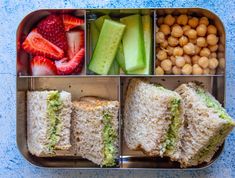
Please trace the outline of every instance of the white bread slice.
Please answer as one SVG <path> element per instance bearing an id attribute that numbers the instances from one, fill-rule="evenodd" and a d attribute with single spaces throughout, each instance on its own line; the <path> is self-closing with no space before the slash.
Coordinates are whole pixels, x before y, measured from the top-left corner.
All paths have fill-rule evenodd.
<path id="1" fill-rule="evenodd" d="M 131 79 L 127 91 L 125 100 L 124 113 L 124 133 L 125 141 L 129 149 L 134 150 L 141 150 L 145 153 L 151 156 L 164 156 L 165 151 L 165 146 L 166 136 L 170 126 L 172 117 L 169 107 L 172 100 L 176 98 L 181 100 L 181 97 L 175 92 L 165 89 L 162 87 L 157 87 L 149 82 L 136 79 Z M 166 156 L 170 156 L 173 160 L 178 156 L 172 153 L 177 152 L 180 142 L 176 142 L 175 149 L 173 152 L 169 152 Z M 182 132 L 183 120 L 183 109 L 184 108 L 180 107 L 181 113 L 180 118 L 180 122 L 181 126 L 179 130 L 179 140 Z"/>
<path id="2" fill-rule="evenodd" d="M 186 167 L 195 166 L 201 163 L 206 162 L 210 162 L 214 154 L 218 149 L 220 145 L 224 142 L 224 140 L 229 133 L 234 127 L 234 123 L 229 123 L 225 120 L 220 118 L 218 112 L 217 114 L 213 108 L 208 108 L 206 104 L 203 100 L 197 93 L 196 91 L 199 86 L 196 84 L 191 82 L 189 83 L 180 85 L 175 91 L 179 93 L 184 101 L 185 115 L 185 120 L 184 133 L 183 137 L 181 141 L 182 146 L 181 149 L 180 157 L 178 161 L 181 163 L 181 167 Z M 212 147 L 211 141 L 216 138 L 218 139 Z M 211 148 L 207 150 L 209 151 L 205 151 L 206 148 Z M 207 95 L 213 96 L 207 92 Z M 201 153 L 204 152 L 204 155 Z"/>
<path id="3" fill-rule="evenodd" d="M 72 128 L 73 146 L 75 149 L 76 155 L 81 156 L 101 166 L 105 166 L 104 163 L 105 158 L 104 149 L 103 128 L 104 130 L 103 116 L 103 112 L 108 112 L 112 117 L 111 123 L 112 127 L 117 135 L 113 143 L 116 151 L 114 157 L 117 158 L 118 152 L 118 119 L 119 101 L 111 101 L 102 99 L 95 97 L 83 97 L 78 101 L 73 101 L 74 110 L 72 116 Z"/>
<path id="4" fill-rule="evenodd" d="M 55 156 L 59 153 L 63 152 L 63 150 L 67 150 L 71 147 L 70 140 L 70 126 L 72 107 L 71 98 L 71 94 L 64 91 L 60 92 L 60 100 L 62 101 L 63 105 L 62 109 L 60 110 L 60 114 L 61 128 L 59 141 L 57 143 L 53 152 L 48 149 L 48 133 L 50 126 L 50 121 L 47 114 L 47 98 L 49 94 L 54 91 L 28 91 L 27 94 L 27 143 L 30 153 L 39 157 Z"/>

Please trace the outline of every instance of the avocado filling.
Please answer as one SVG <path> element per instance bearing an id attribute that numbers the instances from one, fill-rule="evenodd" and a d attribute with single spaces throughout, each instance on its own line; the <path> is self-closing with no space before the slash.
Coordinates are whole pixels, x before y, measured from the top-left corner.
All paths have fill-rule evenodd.
<path id="1" fill-rule="evenodd" d="M 60 138 L 60 134 L 61 128 L 60 112 L 62 108 L 63 104 L 61 100 L 60 99 L 60 93 L 57 91 L 52 91 L 47 97 L 47 115 L 50 121 L 50 127 L 48 133 L 48 138 L 49 142 L 47 146 L 48 146 L 49 151 L 53 151 L 55 148 L 55 146 L 58 142 Z"/>
<path id="2" fill-rule="evenodd" d="M 212 137 L 210 140 L 208 145 L 202 149 L 201 149 L 197 155 L 194 159 L 199 161 L 202 160 L 202 161 L 206 159 L 211 152 L 212 151 L 214 151 L 220 142 L 225 139 L 225 138 L 229 131 L 231 127 L 231 123 L 230 125 L 229 123 L 224 126 L 224 127 L 220 129 L 219 133 Z"/>
<path id="3" fill-rule="evenodd" d="M 172 99 L 170 104 L 171 118 L 171 123 L 168 132 L 166 136 L 165 145 L 166 152 L 168 152 L 174 149 L 175 147 L 175 145 L 178 140 L 178 135 L 179 129 L 181 125 L 180 118 L 180 99 L 175 98 L 173 99 Z"/>
<path id="4" fill-rule="evenodd" d="M 104 158 L 105 156 L 103 163 L 104 166 L 114 166 L 115 164 L 115 156 L 117 151 L 115 145 L 114 147 L 115 141 L 116 137 L 117 139 L 117 134 L 112 126 L 111 120 L 112 122 L 112 117 L 110 113 L 106 112 L 104 112 L 103 115 L 103 122 L 104 126 L 102 136 L 103 134 L 104 146 Z"/>
<path id="5" fill-rule="evenodd" d="M 212 108 L 213 108 L 216 113 L 218 113 L 220 118 L 225 120 L 229 122 L 229 123 L 233 125 L 234 124 L 232 118 L 227 114 L 225 109 L 221 106 L 219 102 L 205 92 L 202 88 L 198 88 L 196 91 L 199 96 L 201 97 L 204 102 L 205 104 L 206 102 L 207 107 Z"/>

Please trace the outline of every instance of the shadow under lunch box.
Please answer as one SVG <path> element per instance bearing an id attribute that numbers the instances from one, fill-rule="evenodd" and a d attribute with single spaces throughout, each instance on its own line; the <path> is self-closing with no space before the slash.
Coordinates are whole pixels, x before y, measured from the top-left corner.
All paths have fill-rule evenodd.
<path id="1" fill-rule="evenodd" d="M 29 66 L 25 70 L 21 75 L 17 75 L 17 100 L 16 104 L 17 114 L 16 118 L 17 124 L 17 144 L 20 151 L 24 158 L 34 165 L 41 167 L 54 168 L 94 169 L 140 169 L 145 170 L 156 169 L 169 170 L 176 169 L 180 170 L 185 169 L 195 170 L 208 167 L 219 158 L 223 150 L 224 143 L 215 154 L 211 162 L 201 164 L 197 166 L 188 168 L 180 168 L 179 163 L 170 161 L 168 158 L 153 157 L 145 155 L 139 151 L 130 151 L 125 144 L 123 133 L 123 128 L 122 113 L 128 81 L 132 78 L 148 78 L 153 82 L 159 83 L 169 89 L 174 89 L 180 84 L 191 81 L 196 81 L 201 82 L 210 93 L 225 107 L 225 92 L 226 90 L 225 71 L 219 74 L 211 75 L 167 75 L 159 76 L 154 74 L 156 50 L 156 24 L 158 17 L 168 14 L 172 14 L 177 15 L 182 13 L 190 15 L 194 15 L 200 17 L 205 16 L 212 20 L 218 31 L 221 45 L 225 48 L 225 32 L 223 24 L 217 15 L 205 9 L 197 8 L 153 8 L 149 9 L 62 9 L 46 9 L 34 11 L 25 17 L 19 25 L 17 32 L 16 45 L 17 43 L 17 60 L 22 59 L 26 61 L 30 58 L 25 52 L 21 52 L 19 46 L 24 38 L 36 23 L 44 17 L 52 13 L 70 13 L 78 17 L 84 17 L 85 21 L 85 44 L 86 48 L 85 63 L 83 71 L 81 75 L 62 76 L 32 76 L 28 75 Z M 27 110 L 26 95 L 28 90 L 54 90 L 52 89 L 69 91 L 72 95 L 72 101 L 83 96 L 96 96 L 119 101 L 121 106 L 119 112 L 119 150 L 118 163 L 115 167 L 107 168 L 102 168 L 89 161 L 78 156 L 74 156 L 69 153 L 52 157 L 37 157 L 29 153 L 27 146 Z M 88 70 L 87 65 L 91 56 L 91 38 L 89 34 L 90 26 L 90 22 L 100 16 L 106 13 L 108 11 L 110 16 L 115 17 L 122 17 L 129 14 L 134 14 L 137 12 L 141 14 L 150 14 L 153 21 L 152 33 L 153 53 L 151 75 L 126 75 L 122 74 L 114 76 L 104 76 L 94 75 Z M 225 57 L 225 49 L 224 54 Z"/>

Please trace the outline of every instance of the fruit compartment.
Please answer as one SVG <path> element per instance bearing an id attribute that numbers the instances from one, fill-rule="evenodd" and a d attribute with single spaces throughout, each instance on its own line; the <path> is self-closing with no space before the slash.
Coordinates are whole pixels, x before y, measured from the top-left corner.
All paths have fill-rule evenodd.
<path id="1" fill-rule="evenodd" d="M 86 42 L 85 38 L 86 34 L 86 15 L 85 10 L 71 9 L 43 9 L 39 10 L 32 12 L 26 16 L 24 18 L 20 23 L 17 30 L 16 39 L 16 48 L 17 52 L 16 67 L 17 76 L 22 77 L 27 76 L 31 76 L 30 63 L 33 57 L 38 55 L 33 55 L 27 52 L 23 49 L 22 44 L 28 35 L 31 31 L 38 32 L 39 29 L 35 30 L 39 22 L 40 22 L 51 14 L 62 15 L 64 14 L 74 16 L 72 17 L 77 17 L 84 20 L 84 24 L 71 29 L 68 31 L 66 31 L 66 36 L 71 40 L 67 41 L 69 50 L 64 50 L 64 56 L 61 61 L 61 63 L 67 62 L 65 58 L 72 60 L 73 57 L 78 50 L 76 48 L 78 44 L 74 44 L 75 39 L 79 38 L 77 31 L 83 31 L 84 41 L 78 40 L 85 44 L 83 48 L 87 47 L 86 46 Z M 85 63 L 86 59 L 86 55 L 84 55 L 82 70 L 78 67 L 74 70 L 69 75 L 85 75 L 86 67 Z M 48 64 L 44 66 L 41 64 L 35 63 L 34 67 L 35 66 L 43 70 L 43 66 L 44 67 L 51 72 L 55 68 L 54 64 L 51 68 L 47 67 L 51 65 Z M 36 40 L 31 44 L 37 44 L 38 37 L 33 39 Z M 59 60 L 54 60 L 51 56 L 51 61 L 57 61 Z M 38 76 L 46 76 L 46 74 L 41 75 L 39 73 Z M 56 75 L 55 72 L 49 74 L 52 75 Z M 47 30 L 44 25 L 44 34 L 46 30 Z M 67 72 L 62 75 L 68 75 Z M 45 58 L 50 59 L 50 56 Z M 67 18 L 68 23 L 70 19 Z M 53 39 L 56 40 L 58 39 Z M 59 43 L 62 41 L 58 42 Z M 57 53 L 58 55 L 58 50 Z"/>
<path id="2" fill-rule="evenodd" d="M 95 96 L 107 99 L 120 101 L 120 94 L 119 90 L 120 78 L 118 77 L 105 77 L 107 78 L 97 77 L 81 76 L 76 78 L 72 77 L 61 78 L 49 77 L 30 77 L 18 78 L 17 83 L 17 99 L 16 103 L 17 117 L 16 123 L 17 121 L 17 142 L 18 148 L 21 153 L 26 160 L 35 165 L 40 167 L 61 168 L 101 168 L 95 164 L 90 161 L 79 156 L 75 156 L 73 149 L 66 151 L 60 152 L 57 156 L 53 157 L 38 157 L 33 155 L 28 151 L 27 144 L 27 91 L 30 90 L 32 91 L 37 90 L 63 90 L 71 93 L 72 101 L 76 100 L 84 96 Z M 112 168 L 120 167 L 119 159 L 116 159 L 117 165 Z M 120 129 L 119 130 L 119 149 L 121 144 Z M 119 115 L 119 128 L 121 128 L 120 113 Z M 118 158 L 119 158 L 120 152 L 119 150 L 118 154 Z"/>
<path id="3" fill-rule="evenodd" d="M 100 24 L 100 21 L 96 22 L 97 19 L 101 19 L 103 16 L 105 20 L 106 19 L 110 19 L 118 22 L 121 18 L 129 16 L 138 14 L 142 17 L 145 15 L 150 15 L 151 19 L 150 18 L 151 28 L 150 27 L 151 35 L 151 58 L 150 73 L 147 75 L 153 75 L 154 73 L 155 59 L 155 42 L 154 44 L 155 38 L 155 26 L 154 24 L 156 15 L 155 14 L 155 10 L 153 9 L 99 9 L 88 9 L 90 10 L 86 10 L 86 27 L 87 31 L 86 36 L 87 41 L 86 45 L 87 51 L 87 58 L 86 62 L 87 70 L 87 75 L 96 75 L 95 73 L 88 69 L 89 64 L 91 61 L 92 55 L 94 51 L 96 44 L 94 44 L 94 40 L 99 37 L 99 28 L 97 28 L 97 25 L 102 26 L 103 23 Z M 123 68 L 118 59 L 119 48 L 118 47 L 114 61 L 118 61 L 117 64 L 118 68 L 117 69 L 117 73 L 106 74 L 109 75 L 116 75 L 120 76 L 127 75 L 126 73 L 125 75 Z M 121 41 L 121 45 L 123 46 L 123 50 L 125 51 L 124 46 L 122 42 L 123 38 L 123 34 Z M 146 76 L 146 74 L 137 74 L 137 73 L 134 75 L 141 75 Z M 98 32 L 94 32 L 94 29 L 98 29 Z M 124 31 L 125 35 L 126 30 L 127 26 Z M 142 19 L 142 24 L 144 24 L 143 21 Z M 112 64 L 111 67 L 112 69 Z"/>
<path id="4" fill-rule="evenodd" d="M 221 76 L 225 74 L 226 68 L 226 49 L 225 51 L 226 42 L 225 44 L 226 36 L 225 29 L 223 24 L 219 17 L 214 13 L 206 9 L 198 8 L 166 8 L 162 9 L 156 9 L 156 16 L 157 16 L 155 24 L 157 29 L 162 32 L 164 31 L 165 37 L 167 42 L 167 38 L 171 36 L 172 38 L 172 26 L 178 25 L 178 22 L 185 23 L 181 21 L 186 19 L 182 19 L 178 21 L 176 18 L 173 25 L 169 28 L 165 26 L 160 29 L 160 25 L 165 23 L 163 19 L 165 17 L 168 15 L 172 15 L 173 17 L 177 17 L 184 14 L 188 16 L 188 19 L 192 17 L 200 18 L 205 17 L 209 19 L 209 25 L 213 25 L 217 30 L 217 36 L 219 40 L 217 44 L 218 44 L 218 48 L 216 52 L 216 56 L 215 58 L 219 61 L 221 61 L 215 71 L 210 70 L 209 74 L 201 74 L 199 69 L 199 71 L 195 69 L 195 74 L 192 73 L 188 75 L 202 75 Z M 166 46 L 170 47 L 169 43 L 164 46 L 164 42 L 160 43 L 157 43 L 158 40 L 161 41 L 160 35 L 156 35 L 156 67 L 158 66 L 162 67 L 161 61 L 157 59 L 158 50 L 162 49 L 166 52 L 167 58 L 169 58 L 171 62 L 174 66 L 176 56 L 174 56 Z M 202 52 L 202 56 L 207 56 L 208 52 L 212 53 L 209 45 L 204 46 L 200 49 L 207 48 Z M 183 75 L 181 70 L 181 74 L 175 67 L 175 74 L 164 71 L 164 75 Z M 191 42 L 197 47 L 195 40 L 189 38 L 185 33 L 182 34 L 188 38 L 188 43 Z M 200 56 L 200 52 L 197 54 L 189 54 L 192 63 L 192 56 Z M 163 71 L 159 68 L 158 73 L 154 69 L 155 75 L 159 75 Z M 175 46 L 179 47 L 183 50 L 183 54 L 186 54 L 183 48 L 184 45 L 180 46 L 179 44 Z M 214 54 L 210 56 L 207 59 L 214 58 L 215 54 Z M 205 37 L 206 38 L 209 33 L 208 30 L 208 25 L 207 30 Z M 189 27 L 196 31 L 196 27 Z M 200 65 L 199 66 L 204 72 L 204 68 Z M 160 59 L 163 58 L 165 54 L 162 54 Z M 164 64 L 166 68 L 168 65 L 168 61 L 167 64 Z M 179 24 L 183 28 L 185 25 Z M 206 68 L 205 73 L 209 72 Z M 197 35 L 196 39 L 201 36 Z M 181 53 L 182 51 L 177 50 Z M 198 25 L 201 22 L 199 21 Z M 179 41 L 179 39 L 175 38 Z M 194 58 L 196 61 L 196 57 Z M 198 62 L 195 63 L 198 64 Z M 193 66 L 193 64 L 190 65 Z"/>

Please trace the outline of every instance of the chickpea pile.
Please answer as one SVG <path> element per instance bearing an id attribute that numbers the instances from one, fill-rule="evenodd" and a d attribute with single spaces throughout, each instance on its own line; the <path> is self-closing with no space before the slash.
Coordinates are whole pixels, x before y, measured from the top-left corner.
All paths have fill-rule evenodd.
<path id="1" fill-rule="evenodd" d="M 155 73 L 158 75 L 170 74 L 181 75 L 179 74 L 187 75 L 194 74 L 192 75 L 212 74 L 216 73 L 217 68 L 224 69 L 225 65 L 224 55 L 218 55 L 218 48 L 221 48 L 219 44 L 219 38 L 217 35 L 217 29 L 214 25 L 210 24 L 207 17 L 201 17 L 201 18 L 184 15 L 175 16 L 167 15 L 167 16 L 158 18 L 158 27 L 156 35 L 157 44 L 156 65 Z"/>

